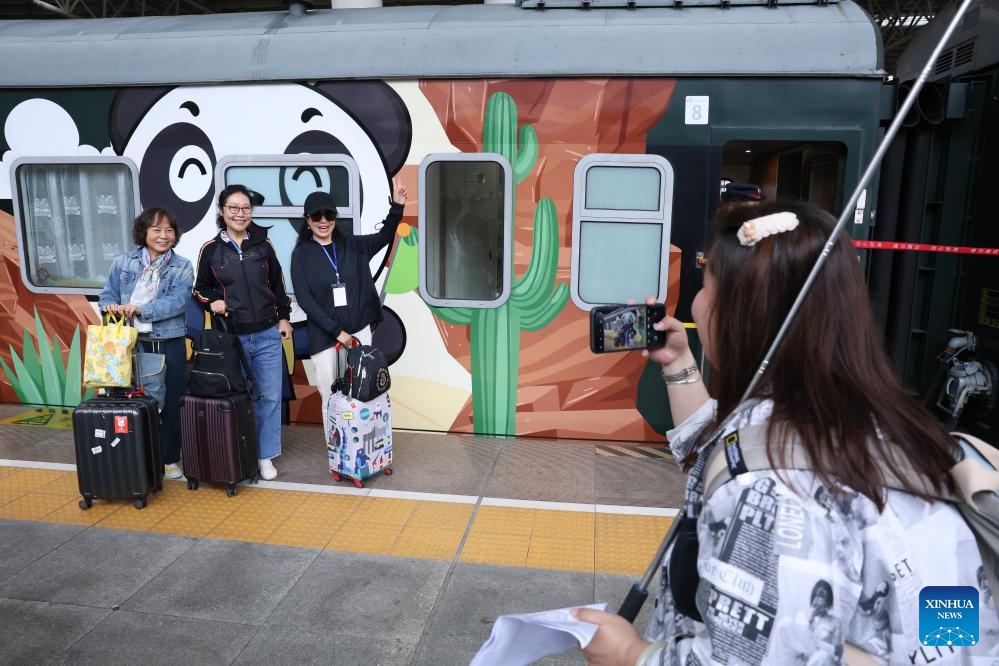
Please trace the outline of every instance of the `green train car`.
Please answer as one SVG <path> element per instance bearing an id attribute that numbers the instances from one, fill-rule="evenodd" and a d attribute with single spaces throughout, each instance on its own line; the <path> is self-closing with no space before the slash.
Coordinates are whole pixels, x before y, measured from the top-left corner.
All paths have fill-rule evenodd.
<path id="1" fill-rule="evenodd" d="M 658 439 L 671 420 L 657 403 L 663 385 L 637 353 L 591 354 L 587 313 L 595 306 L 655 295 L 684 321 L 702 278 L 699 261 L 723 181 L 757 183 L 765 196 L 807 198 L 838 214 L 879 141 L 886 88 L 878 27 L 850 0 L 804 4 L 602 3 L 598 6 L 528 0 L 519 5 L 477 5 L 308 11 L 293 1 L 288 12 L 73 21 L 0 21 L 0 246 L 0 359 L 0 401 L 73 405 L 81 396 L 67 369 L 79 363 L 79 328 L 97 320 L 95 300 L 113 257 L 129 247 L 129 222 L 143 206 L 163 206 L 177 213 L 185 232 L 177 250 L 192 259 L 215 230 L 216 195 L 227 183 L 242 182 L 264 195 L 253 219 L 269 229 L 286 273 L 305 195 L 315 189 L 331 189 L 354 233 L 372 233 L 385 216 L 392 181 L 402 181 L 413 194 L 393 247 L 371 263 L 386 315 L 374 338 L 391 359 L 395 427 L 443 431 L 641 441 Z M 319 422 L 320 409 L 297 307 L 294 348 L 289 350 L 291 422 Z M 877 192 L 873 184 L 853 214 L 852 235 L 870 239 Z M 203 324 L 192 307 L 191 330 Z"/>

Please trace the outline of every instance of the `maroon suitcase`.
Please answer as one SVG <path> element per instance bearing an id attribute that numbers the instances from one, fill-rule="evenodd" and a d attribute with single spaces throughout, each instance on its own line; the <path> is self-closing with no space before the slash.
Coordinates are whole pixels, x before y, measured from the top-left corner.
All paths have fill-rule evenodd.
<path id="1" fill-rule="evenodd" d="M 200 482 L 221 482 L 226 484 L 229 497 L 235 495 L 235 485 L 248 478 L 256 482 L 258 473 L 258 443 L 252 401 L 247 393 L 216 398 L 211 398 L 188 395 L 182 396 L 180 411 L 183 467 L 190 491 L 197 489 Z"/>

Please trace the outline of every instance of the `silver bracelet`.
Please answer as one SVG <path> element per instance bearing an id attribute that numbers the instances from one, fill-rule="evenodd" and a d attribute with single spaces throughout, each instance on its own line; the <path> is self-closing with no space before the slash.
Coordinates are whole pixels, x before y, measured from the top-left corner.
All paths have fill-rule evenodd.
<path id="1" fill-rule="evenodd" d="M 664 367 L 662 371 L 662 378 L 667 385 L 672 384 L 686 384 L 695 383 L 699 379 L 696 377 L 691 378 L 691 376 L 700 372 L 696 364 L 688 367 L 674 374 L 667 374 Z"/>
<path id="2" fill-rule="evenodd" d="M 652 656 L 658 651 L 665 648 L 667 644 L 666 641 L 657 641 L 650 644 L 644 649 L 636 663 L 635 666 L 648 666 L 651 662 Z"/>

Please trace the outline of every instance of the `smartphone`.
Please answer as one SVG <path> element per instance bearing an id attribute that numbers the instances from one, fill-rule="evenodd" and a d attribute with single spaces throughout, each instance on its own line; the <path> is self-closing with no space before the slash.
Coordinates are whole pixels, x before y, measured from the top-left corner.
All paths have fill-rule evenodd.
<path id="1" fill-rule="evenodd" d="M 661 304 L 652 305 L 638 304 L 629 305 L 611 305 L 594 307 L 590 312 L 590 344 L 592 353 L 599 353 L 659 348 L 665 345 L 665 334 L 654 329 L 653 325 L 665 317 L 665 306 Z"/>

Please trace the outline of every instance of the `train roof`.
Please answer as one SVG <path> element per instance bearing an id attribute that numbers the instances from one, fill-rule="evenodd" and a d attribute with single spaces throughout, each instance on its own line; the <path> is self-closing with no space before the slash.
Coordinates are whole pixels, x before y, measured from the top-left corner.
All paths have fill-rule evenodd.
<path id="1" fill-rule="evenodd" d="M 412 78 L 582 76 L 813 76 L 882 77 L 881 35 L 867 13 L 855 3 L 847 0 L 827 4 L 662 8 L 531 9 L 497 4 L 317 10 L 298 16 L 286 11 L 107 19 L 0 21 L 0 87 L 105 86 L 209 83 L 243 81 L 296 81 L 349 78 Z"/>

